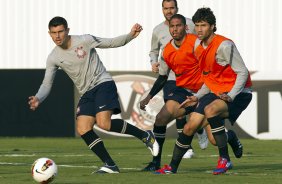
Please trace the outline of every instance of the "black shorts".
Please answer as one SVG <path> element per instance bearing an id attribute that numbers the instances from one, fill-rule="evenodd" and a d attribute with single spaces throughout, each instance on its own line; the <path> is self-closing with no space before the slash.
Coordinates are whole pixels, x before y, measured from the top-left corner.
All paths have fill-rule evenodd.
<path id="1" fill-rule="evenodd" d="M 226 102 L 228 107 L 229 116 L 228 118 L 232 124 L 233 125 L 240 115 L 247 107 L 251 101 L 252 99 L 252 93 L 239 93 L 232 102 Z M 214 94 L 213 93 L 209 93 L 200 99 L 198 105 L 194 111 L 196 112 L 204 115 L 204 111 L 205 107 L 215 100 L 220 98 Z"/>
<path id="2" fill-rule="evenodd" d="M 93 116 L 95 117 L 98 112 L 111 110 L 112 112 L 113 110 L 113 114 L 118 114 L 121 112 L 120 105 L 118 98 L 117 89 L 115 84 L 114 81 L 108 81 L 100 84 L 84 94 L 83 95 L 80 99 L 77 107 L 77 111 L 76 116 L 85 115 Z"/>
<path id="3" fill-rule="evenodd" d="M 164 87 L 163 88 L 163 97 L 165 102 L 168 100 L 169 96 L 172 92 L 173 91 L 177 88 L 178 88 L 176 85 L 176 81 L 170 80 L 166 82 Z"/>
<path id="4" fill-rule="evenodd" d="M 169 100 L 172 100 L 178 102 L 180 104 L 186 100 L 187 98 L 187 96 L 193 96 L 193 94 L 185 89 L 180 87 L 177 87 L 175 81 L 168 81 L 163 90 L 164 92 L 164 98 L 165 102 Z M 188 114 L 193 111 L 194 111 L 194 107 L 188 107 L 184 110 L 186 110 L 186 114 Z"/>

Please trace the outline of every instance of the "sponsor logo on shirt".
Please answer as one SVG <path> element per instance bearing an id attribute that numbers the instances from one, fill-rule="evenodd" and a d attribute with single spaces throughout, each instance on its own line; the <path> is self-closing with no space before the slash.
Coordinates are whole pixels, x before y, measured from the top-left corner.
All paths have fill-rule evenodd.
<path id="1" fill-rule="evenodd" d="M 77 56 L 79 59 L 83 59 L 86 55 L 86 52 L 87 51 L 83 50 L 83 46 L 79 47 L 78 46 L 75 50 L 76 54 L 77 52 Z"/>

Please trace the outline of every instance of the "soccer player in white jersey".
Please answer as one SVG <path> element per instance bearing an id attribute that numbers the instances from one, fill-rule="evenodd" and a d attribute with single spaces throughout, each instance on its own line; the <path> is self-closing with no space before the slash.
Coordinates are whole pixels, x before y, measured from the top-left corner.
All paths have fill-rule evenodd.
<path id="1" fill-rule="evenodd" d="M 49 33 L 56 46 L 49 55 L 47 61 L 45 75 L 44 79 L 36 95 L 29 97 L 30 110 L 36 110 L 49 94 L 55 77 L 56 72 L 60 67 L 71 79 L 78 90 L 81 96 L 78 104 L 77 111 L 76 125 L 77 131 L 81 137 L 92 151 L 97 155 L 104 164 L 96 173 L 120 173 L 119 169 L 107 151 L 102 141 L 99 137 L 93 130 L 94 123 L 103 130 L 132 135 L 141 140 L 150 150 L 154 157 L 158 154 L 159 147 L 152 131 L 143 131 L 121 119 L 111 119 L 112 114 L 116 114 L 121 113 L 116 86 L 111 76 L 106 70 L 97 53 L 96 48 L 114 48 L 123 46 L 138 36 L 142 29 L 142 25 L 136 24 L 131 29 L 130 33 L 113 38 L 101 38 L 91 35 L 69 35 L 69 30 L 67 22 L 63 17 L 55 17 L 49 21 Z"/>
<path id="2" fill-rule="evenodd" d="M 169 22 L 170 18 L 178 12 L 177 0 L 162 0 L 162 8 L 163 14 L 165 18 L 165 21 L 156 26 L 153 30 L 151 42 L 151 50 L 149 54 L 153 73 L 154 72 L 157 73 L 159 72 L 159 56 L 163 49 L 166 45 L 172 38 L 169 31 Z M 166 126 L 154 126 L 153 130 L 156 137 L 157 142 L 159 143 L 160 149 L 159 154 L 153 158 L 151 162 L 142 170 L 144 171 L 151 171 L 158 170 L 160 167 L 162 149 L 165 139 L 166 130 Z M 164 97 L 164 101 L 166 102 L 170 99 L 170 95 L 172 91 L 173 91 L 177 88 L 175 80 L 175 73 L 171 70 L 168 77 L 167 81 L 163 89 Z M 208 145 L 208 141 L 206 133 L 204 129 L 200 129 L 197 134 L 199 139 L 199 144 L 201 149 L 205 149 Z M 184 126 L 186 122 L 186 117 L 184 116 L 181 118 L 176 119 L 176 125 L 178 133 L 181 133 Z M 187 32 L 191 33 L 195 33 L 194 30 L 194 25 L 191 19 L 187 18 L 186 17 L 186 21 L 188 28 Z M 168 124 L 168 119 L 161 115 L 161 111 L 156 117 L 155 122 L 164 122 L 161 124 Z M 190 158 L 195 154 L 191 146 L 186 153 L 183 158 Z"/>

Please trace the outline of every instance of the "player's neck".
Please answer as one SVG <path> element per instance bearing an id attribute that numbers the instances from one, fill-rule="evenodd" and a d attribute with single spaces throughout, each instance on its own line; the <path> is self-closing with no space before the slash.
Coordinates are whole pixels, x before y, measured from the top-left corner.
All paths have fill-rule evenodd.
<path id="1" fill-rule="evenodd" d="M 174 38 L 174 45 L 179 48 L 179 46 L 180 48 L 185 39 L 185 37 L 184 37 L 180 40 L 175 40 Z"/>
<path id="2" fill-rule="evenodd" d="M 204 40 L 203 40 L 202 44 L 203 42 L 203 46 L 207 47 L 211 42 L 213 39 L 215 35 L 215 33 L 212 33 L 211 35 Z"/>
<path id="3" fill-rule="evenodd" d="M 170 21 L 166 20 L 164 22 L 165 25 L 169 26 L 169 22 Z"/>

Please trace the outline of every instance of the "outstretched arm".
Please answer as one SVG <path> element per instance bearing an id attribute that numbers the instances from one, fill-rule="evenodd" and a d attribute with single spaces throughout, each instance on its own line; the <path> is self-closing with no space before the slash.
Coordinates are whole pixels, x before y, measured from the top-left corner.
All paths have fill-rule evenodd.
<path id="1" fill-rule="evenodd" d="M 143 29 L 141 25 L 139 24 L 135 24 L 131 29 L 130 33 L 112 38 L 102 38 L 90 35 L 92 36 L 92 40 L 91 38 L 90 43 L 91 47 L 98 48 L 115 48 L 120 47 L 125 45 L 138 36 Z M 88 37 L 85 38 L 88 39 Z"/>
<path id="2" fill-rule="evenodd" d="M 36 95 L 34 96 L 30 96 L 29 99 L 28 103 L 30 107 L 31 110 L 36 110 L 38 107 L 44 100 L 49 94 L 51 90 L 52 86 L 56 73 L 56 72 L 58 68 L 52 61 L 47 61 L 47 65 L 45 73 L 44 79 Z"/>

